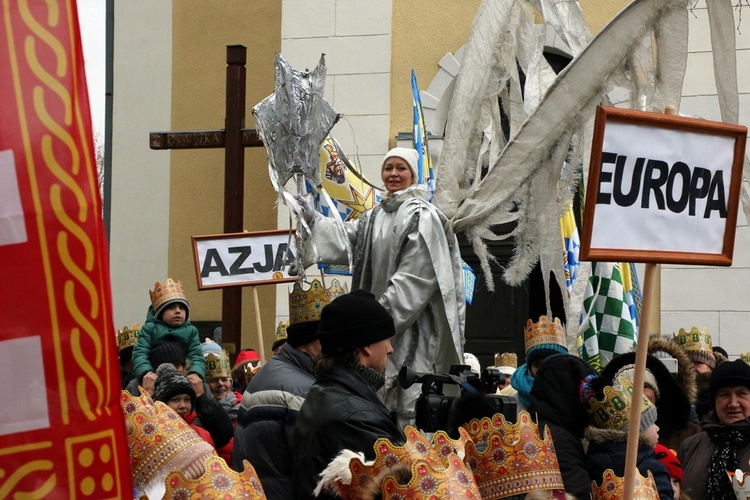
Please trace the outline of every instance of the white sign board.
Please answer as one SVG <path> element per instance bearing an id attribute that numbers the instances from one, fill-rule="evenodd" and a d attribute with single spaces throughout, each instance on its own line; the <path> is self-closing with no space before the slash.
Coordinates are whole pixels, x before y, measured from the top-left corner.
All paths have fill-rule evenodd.
<path id="1" fill-rule="evenodd" d="M 589 177 L 581 252 L 584 260 L 693 263 L 730 265 L 733 251 L 742 164 L 747 131 L 745 127 L 674 116 L 600 107 L 597 111 L 597 119 Z"/>
<path id="2" fill-rule="evenodd" d="M 198 290 L 231 286 L 245 286 L 282 283 L 294 281 L 298 278 L 287 273 L 296 256 L 295 235 L 288 230 L 272 231 L 236 233 L 206 236 L 196 236 L 192 237 L 198 286 Z"/>

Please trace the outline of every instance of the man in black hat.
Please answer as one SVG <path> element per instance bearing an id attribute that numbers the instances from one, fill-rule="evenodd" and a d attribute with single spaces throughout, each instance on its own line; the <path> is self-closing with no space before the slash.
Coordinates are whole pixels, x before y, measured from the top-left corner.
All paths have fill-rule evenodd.
<path id="1" fill-rule="evenodd" d="M 294 465 L 294 482 L 296 498 L 310 498 L 321 473 L 334 457 L 343 449 L 364 453 L 368 461 L 375 458 L 373 446 L 377 438 L 388 438 L 394 443 L 404 442 L 403 434 L 392 420 L 388 411 L 376 394 L 385 382 L 385 371 L 388 357 L 393 351 L 389 339 L 396 333 L 392 315 L 375 298 L 373 294 L 363 290 L 356 290 L 334 300 L 324 308 L 321 314 L 319 333 L 322 354 L 315 362 L 316 382 L 310 390 L 298 416 L 293 439 Z"/>
<path id="2" fill-rule="evenodd" d="M 248 460 L 254 467 L 268 500 L 285 500 L 292 497 L 294 489 L 292 479 L 292 435 L 299 410 L 315 380 L 313 361 L 322 351 L 318 335 L 320 311 L 316 316 L 307 310 L 303 318 L 311 321 L 296 321 L 287 328 L 287 338 L 277 354 L 269 359 L 265 366 L 251 379 L 243 395 L 234 435 L 233 466 L 239 473 L 244 469 L 243 460 Z M 289 302 L 296 296 L 303 296 L 310 293 L 295 287 Z M 325 297 L 317 297 L 316 301 L 304 301 L 312 304 L 319 303 Z"/>

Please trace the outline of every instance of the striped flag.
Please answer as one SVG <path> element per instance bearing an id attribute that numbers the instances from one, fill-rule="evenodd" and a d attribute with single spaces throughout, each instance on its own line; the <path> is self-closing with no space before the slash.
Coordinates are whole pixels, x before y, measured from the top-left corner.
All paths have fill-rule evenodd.
<path id="1" fill-rule="evenodd" d="M 580 327 L 582 343 L 578 351 L 581 357 L 598 370 L 607 364 L 614 356 L 631 351 L 636 343 L 637 335 L 637 322 L 632 294 L 632 280 L 630 276 L 630 266 L 626 263 L 593 262 L 591 276 L 585 293 Z M 623 276 L 628 283 L 629 289 L 626 289 Z"/>
<path id="2" fill-rule="evenodd" d="M 420 95 L 414 70 L 412 68 L 411 77 L 411 81 L 413 97 L 413 146 L 417 151 L 419 155 L 418 164 L 418 184 L 426 187 L 430 193 L 434 193 L 435 187 L 435 178 L 428 146 L 427 133 L 422 108 Z"/>

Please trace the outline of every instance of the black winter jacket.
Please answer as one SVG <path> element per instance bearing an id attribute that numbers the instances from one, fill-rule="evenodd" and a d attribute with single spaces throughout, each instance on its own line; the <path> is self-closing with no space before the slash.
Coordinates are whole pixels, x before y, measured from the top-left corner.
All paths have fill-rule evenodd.
<path id="1" fill-rule="evenodd" d="M 617 476 L 624 477 L 627 442 L 627 432 L 596 428 L 592 426 L 586 429 L 585 436 L 589 441 L 589 446 L 587 456 L 587 462 L 590 478 L 596 481 L 598 485 L 602 482 L 603 473 L 608 469 L 612 469 Z M 655 456 L 654 449 L 642 434 L 639 439 L 636 463 L 638 470 L 643 477 L 647 476 L 649 470 L 652 473 L 659 493 L 660 500 L 674 500 L 674 495 L 670 477 L 666 468 Z"/>
<path id="2" fill-rule="evenodd" d="M 271 500 L 278 499 L 285 500 L 293 497 L 292 472 L 293 468 L 292 449 L 292 436 L 298 413 L 310 388 L 315 381 L 311 359 L 305 354 L 287 343 L 283 345 L 278 354 L 270 359 L 266 364 L 252 379 L 243 396 L 234 435 L 233 463 L 235 470 L 243 470 L 242 460 L 248 460 L 253 466 L 263 486 L 266 496 Z"/>
<path id="3" fill-rule="evenodd" d="M 310 390 L 299 414 L 295 428 L 293 441 L 294 455 L 294 474 L 295 498 L 310 498 L 319 480 L 319 475 L 342 449 L 363 452 L 367 460 L 375 459 L 373 445 L 378 438 L 388 438 L 395 444 L 403 444 L 405 440 L 402 432 L 391 419 L 388 411 L 376 394 L 359 375 L 350 370 L 337 366 L 330 371 L 318 374 L 316 383 Z M 317 498 L 334 498 L 324 494 Z"/>

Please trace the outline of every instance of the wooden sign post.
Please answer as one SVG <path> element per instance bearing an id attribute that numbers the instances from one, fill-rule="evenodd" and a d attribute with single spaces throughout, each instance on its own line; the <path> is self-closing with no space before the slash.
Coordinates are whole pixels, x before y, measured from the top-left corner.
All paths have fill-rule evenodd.
<path id="1" fill-rule="evenodd" d="M 227 234 L 243 231 L 244 191 L 244 148 L 264 146 L 255 129 L 243 129 L 245 118 L 246 75 L 246 47 L 239 45 L 229 45 L 227 50 L 226 93 L 226 108 L 225 129 L 188 132 L 150 132 L 150 148 L 155 150 L 184 149 L 225 148 L 224 188 L 224 230 Z M 224 339 L 235 346 L 235 353 L 240 352 L 242 315 L 241 305 L 242 295 L 241 288 L 224 288 L 222 295 L 222 328 Z"/>
<path id="2" fill-rule="evenodd" d="M 248 232 L 199 236 L 192 236 L 194 259 L 198 289 L 202 290 L 219 288 L 240 290 L 244 286 L 251 286 L 252 290 L 260 357 L 265 362 L 265 354 L 258 296 L 256 289 L 258 285 L 283 283 L 296 281 L 297 277 L 288 275 L 289 266 L 296 259 L 293 230 L 274 230 L 272 231 Z"/>
<path id="3" fill-rule="evenodd" d="M 640 419 L 651 317 L 660 313 L 653 310 L 651 296 L 658 280 L 657 262 L 730 266 L 732 261 L 742 170 L 747 132 L 747 127 L 675 116 L 598 106 L 596 116 L 580 252 L 582 260 L 646 262 L 641 318 L 637 341 L 633 393 L 630 414 L 631 426 Z M 633 498 L 639 432 L 628 432 L 623 498 Z"/>

